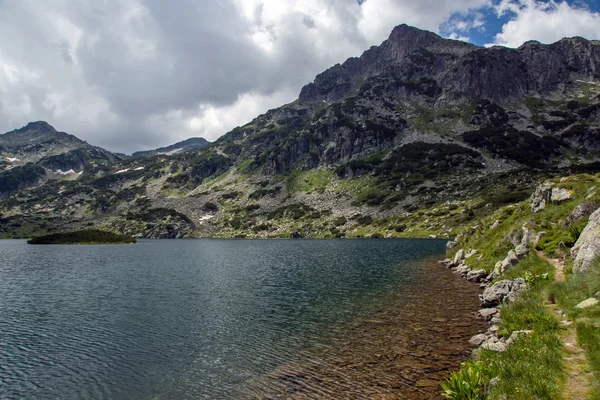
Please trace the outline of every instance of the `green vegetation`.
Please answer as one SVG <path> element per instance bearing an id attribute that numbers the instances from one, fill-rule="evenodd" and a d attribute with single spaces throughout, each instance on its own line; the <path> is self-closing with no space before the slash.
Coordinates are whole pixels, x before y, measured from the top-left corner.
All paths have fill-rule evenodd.
<path id="1" fill-rule="evenodd" d="M 538 289 L 531 289 L 526 294 L 514 303 L 504 307 L 501 312 L 502 321 L 500 331 L 507 339 L 512 331 L 529 330 L 534 333 L 520 335 L 516 343 L 512 344 L 506 352 L 498 353 L 487 350 L 481 353 L 480 359 L 486 363 L 485 373 L 489 380 L 498 376 L 499 382 L 490 390 L 489 399 L 543 399 L 554 400 L 562 398 L 561 392 L 564 375 L 563 346 L 559 338 L 558 321 L 543 306 L 543 298 Z"/>
<path id="2" fill-rule="evenodd" d="M 514 160 L 524 165 L 532 167 L 541 167 L 545 165 L 547 161 L 560 154 L 560 149 L 567 146 L 560 140 L 550 136 L 538 136 L 526 131 L 518 131 L 513 128 L 498 126 L 488 126 L 477 130 L 464 133 L 463 136 L 464 141 L 478 148 L 486 150 L 503 158 Z"/>
<path id="3" fill-rule="evenodd" d="M 29 163 L 21 167 L 15 167 L 7 171 L 0 173 L 0 196 L 3 193 L 10 193 L 36 184 L 47 176 L 44 168 Z"/>
<path id="4" fill-rule="evenodd" d="M 600 260 L 598 260 L 592 268 L 587 272 L 581 274 L 569 276 L 566 282 L 559 283 L 549 291 L 549 296 L 561 306 L 570 320 L 574 321 L 576 327 L 577 341 L 586 353 L 587 360 L 593 372 L 593 381 L 594 385 L 591 397 L 595 399 L 600 398 L 600 306 L 595 306 L 584 309 L 579 309 L 575 306 L 584 300 L 597 296 L 600 291 Z"/>
<path id="5" fill-rule="evenodd" d="M 452 374 L 452 376 L 446 381 L 441 384 L 444 391 L 444 396 L 451 400 L 479 400 L 483 399 L 483 364 L 480 362 L 471 362 L 463 363 L 461 370 Z"/>
<path id="6" fill-rule="evenodd" d="M 515 301 L 501 308 L 498 335 L 508 340 L 516 331 L 525 331 L 503 352 L 480 350 L 469 366 L 481 365 L 482 382 L 478 385 L 488 399 L 567 399 L 565 392 L 567 372 L 566 350 L 561 340 L 564 328 L 560 326 L 551 303 L 557 303 L 576 327 L 577 341 L 586 352 L 590 370 L 594 375 L 592 381 L 595 386 L 590 398 L 598 398 L 600 391 L 600 308 L 596 306 L 579 310 L 575 305 L 600 293 L 600 261 L 587 273 L 580 275 L 567 275 L 567 282 L 554 282 L 554 266 L 533 251 L 528 256 L 521 260 L 497 280 L 522 278 L 528 283 L 528 290 Z M 524 228 L 546 233 L 536 245 L 537 250 L 549 257 L 560 257 L 569 261 L 570 247 L 574 244 L 587 222 L 587 216 L 575 221 L 569 218 L 576 206 L 588 202 L 592 210 L 596 208 L 598 195 L 595 189 L 600 182 L 600 175 L 583 174 L 552 181 L 552 187 L 566 190 L 572 196 L 569 200 L 546 204 L 545 209 L 536 213 L 532 212 L 529 201 L 503 207 L 485 216 L 477 218 L 462 229 L 463 235 L 459 237 L 461 249 L 477 249 L 477 256 L 466 260 L 470 268 L 491 271 L 496 262 L 502 260 L 510 249 L 514 249 L 521 239 L 520 235 Z M 466 366 L 443 384 L 443 389 L 471 387 L 473 371 L 467 372 Z M 464 395 L 454 398 L 470 398 Z M 493 378 L 494 384 L 488 385 Z"/>
<path id="7" fill-rule="evenodd" d="M 116 234 L 109 232 L 94 230 L 83 230 L 81 231 L 63 233 L 58 233 L 32 238 L 26 243 L 35 245 L 44 244 L 127 244 L 136 243 L 137 239 L 124 235 Z"/>

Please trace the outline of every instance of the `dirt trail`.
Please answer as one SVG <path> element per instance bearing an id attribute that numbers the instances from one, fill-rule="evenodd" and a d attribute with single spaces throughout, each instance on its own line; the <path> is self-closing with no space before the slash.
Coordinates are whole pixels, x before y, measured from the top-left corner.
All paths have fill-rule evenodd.
<path id="1" fill-rule="evenodd" d="M 564 329 L 561 335 L 561 340 L 566 350 L 565 362 L 565 366 L 567 373 L 567 380 L 564 391 L 563 398 L 571 400 L 586 400 L 591 390 L 590 382 L 593 377 L 589 364 L 586 358 L 584 350 L 578 346 L 575 327 L 572 321 L 567 320 L 559 306 L 548 302 L 545 306 L 555 314 Z M 564 274 L 565 262 L 563 259 L 553 259 L 546 257 L 541 251 L 537 254 L 555 267 L 555 281 L 560 282 L 565 281 L 565 272 Z"/>

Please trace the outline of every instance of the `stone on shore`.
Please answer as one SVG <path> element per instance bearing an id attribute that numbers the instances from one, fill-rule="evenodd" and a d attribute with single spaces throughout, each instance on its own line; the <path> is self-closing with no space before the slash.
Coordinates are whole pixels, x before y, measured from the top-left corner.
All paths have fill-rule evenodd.
<path id="1" fill-rule="evenodd" d="M 520 278 L 513 280 L 503 280 L 498 282 L 486 289 L 480 297 L 482 307 L 487 308 L 494 307 L 506 302 L 511 302 L 515 300 L 527 286 L 524 280 Z"/>
<path id="2" fill-rule="evenodd" d="M 484 334 L 480 334 L 473 336 L 469 341 L 470 344 L 474 346 L 478 346 L 485 342 L 487 340 L 487 336 Z"/>
<path id="3" fill-rule="evenodd" d="M 498 342 L 495 343 L 487 342 L 481 346 L 482 349 L 487 350 L 498 352 L 502 352 L 507 351 L 508 347 L 506 343 Z"/>
<path id="4" fill-rule="evenodd" d="M 462 249 L 460 249 L 455 255 L 453 262 L 453 264 L 457 266 L 461 264 L 464 260 L 465 255 L 465 251 Z"/>
<path id="5" fill-rule="evenodd" d="M 478 283 L 482 281 L 488 275 L 486 271 L 484 270 L 477 270 L 475 271 L 471 271 L 467 273 L 467 280 L 472 282 L 476 282 Z"/>
<path id="6" fill-rule="evenodd" d="M 486 309 L 482 309 L 477 312 L 481 315 L 480 316 L 486 320 L 491 320 L 493 316 L 497 314 L 498 312 L 497 308 L 488 308 Z"/>

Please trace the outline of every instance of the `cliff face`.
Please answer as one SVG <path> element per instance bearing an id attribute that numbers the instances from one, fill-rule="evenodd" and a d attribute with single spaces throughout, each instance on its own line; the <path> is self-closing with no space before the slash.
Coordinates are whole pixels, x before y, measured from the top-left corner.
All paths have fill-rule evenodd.
<path id="1" fill-rule="evenodd" d="M 530 96 L 561 93 L 569 90 L 569 86 L 578 80 L 591 81 L 600 79 L 600 46 L 581 38 L 564 39 L 548 46 L 532 41 L 516 49 L 497 47 L 481 48 L 462 42 L 444 39 L 432 33 L 402 25 L 395 28 L 389 38 L 378 47 L 371 48 L 360 57 L 347 60 L 344 64 L 334 66 L 316 77 L 315 81 L 301 89 L 300 100 L 304 102 L 338 101 L 349 95 L 358 80 L 367 80 L 380 75 L 393 74 L 398 82 L 414 82 L 426 79 L 436 89 L 430 92 L 433 103 L 445 104 L 481 98 L 500 103 L 515 101 Z M 405 100 L 419 100 L 415 93 L 408 92 L 398 93 Z M 388 94 L 394 95 L 394 88 L 389 88 Z"/>

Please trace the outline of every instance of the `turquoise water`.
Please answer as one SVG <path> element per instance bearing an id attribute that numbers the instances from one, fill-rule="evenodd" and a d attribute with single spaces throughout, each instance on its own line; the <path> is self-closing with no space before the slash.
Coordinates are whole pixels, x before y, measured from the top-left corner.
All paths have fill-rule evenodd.
<path id="1" fill-rule="evenodd" d="M 123 399 L 230 399 L 248 382 L 253 382 L 284 363 L 299 362 L 314 357 L 320 347 L 332 345 L 347 323 L 369 315 L 370 310 L 384 306 L 388 295 L 422 283 L 427 276 L 414 264 L 419 260 L 443 253 L 445 242 L 436 240 L 182 240 L 175 241 L 142 240 L 137 245 L 61 246 L 31 246 L 22 241 L 0 241 L 0 398 Z"/>

